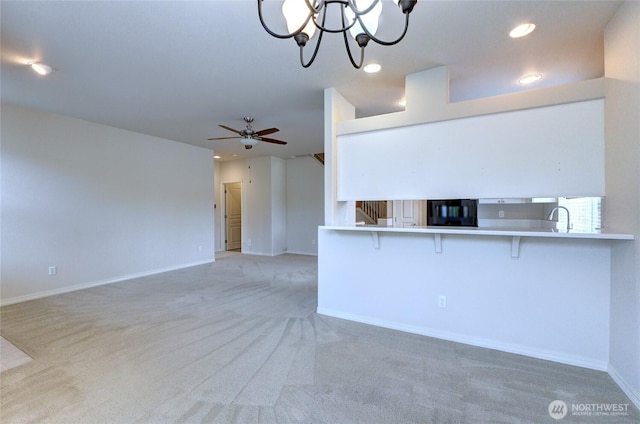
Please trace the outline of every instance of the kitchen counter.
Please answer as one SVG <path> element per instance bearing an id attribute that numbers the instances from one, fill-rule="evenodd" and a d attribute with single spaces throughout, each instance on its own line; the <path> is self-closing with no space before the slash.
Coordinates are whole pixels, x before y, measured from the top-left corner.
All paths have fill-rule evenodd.
<path id="1" fill-rule="evenodd" d="M 613 240 L 634 240 L 634 235 L 630 234 L 613 233 L 603 232 L 583 232 L 572 230 L 568 231 L 564 230 L 537 228 L 467 227 L 427 226 L 416 226 L 403 228 L 397 227 L 389 227 L 370 225 L 363 226 L 325 226 L 321 227 L 329 230 L 346 231 L 354 231 L 377 232 L 441 234 L 464 235 L 495 236 L 523 237 L 568 238 L 579 238 Z"/>
<path id="2" fill-rule="evenodd" d="M 380 233 L 430 234 L 434 236 L 434 247 L 436 253 L 442 253 L 442 235 L 464 236 L 490 236 L 511 237 L 511 259 L 518 259 L 520 255 L 520 243 L 522 237 L 548 238 L 559 239 L 584 239 L 607 240 L 634 240 L 634 235 L 602 232 L 585 232 L 538 228 L 516 228 L 464 227 L 434 226 L 389 227 L 370 225 L 362 226 L 321 226 L 320 228 L 328 230 L 343 231 L 370 232 L 373 238 L 373 245 L 375 249 L 380 249 Z"/>
<path id="3" fill-rule="evenodd" d="M 318 231 L 318 313 L 359 322 L 600 370 L 607 368 L 610 315 L 611 250 L 635 238 L 629 234 L 565 232 L 539 228 L 433 227 L 321 226 Z"/>

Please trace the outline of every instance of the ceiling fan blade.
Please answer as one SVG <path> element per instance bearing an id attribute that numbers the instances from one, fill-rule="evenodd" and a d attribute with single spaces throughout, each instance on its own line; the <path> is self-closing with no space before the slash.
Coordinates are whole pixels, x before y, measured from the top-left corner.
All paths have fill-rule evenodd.
<path id="1" fill-rule="evenodd" d="M 259 140 L 266 142 L 277 144 L 285 145 L 288 143 L 286 142 L 270 138 L 263 137 L 259 137 Z"/>
<path id="2" fill-rule="evenodd" d="M 277 128 L 271 128 L 267 129 L 261 130 L 257 132 L 256 133 L 257 136 L 261 136 L 271 134 L 279 131 L 279 129 Z"/>
<path id="3" fill-rule="evenodd" d="M 233 132 L 240 135 L 241 134 L 239 130 L 236 130 L 227 126 L 223 125 L 220 124 L 219 126 L 223 128 Z"/>
<path id="4" fill-rule="evenodd" d="M 210 138 L 207 140 L 218 140 L 233 139 L 242 138 L 240 137 L 219 137 L 217 138 Z"/>

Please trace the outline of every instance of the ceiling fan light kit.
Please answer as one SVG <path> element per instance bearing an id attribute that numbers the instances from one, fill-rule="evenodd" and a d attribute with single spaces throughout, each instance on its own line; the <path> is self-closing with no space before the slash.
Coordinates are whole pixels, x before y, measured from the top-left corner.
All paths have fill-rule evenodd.
<path id="1" fill-rule="evenodd" d="M 263 17 L 262 6 L 263 0 L 258 0 L 258 15 L 263 28 L 271 35 L 279 39 L 293 38 L 300 49 L 300 63 L 305 68 L 309 67 L 314 61 L 318 52 L 324 33 L 342 33 L 348 57 L 351 63 L 356 69 L 360 69 L 364 61 L 364 50 L 370 40 L 378 44 L 388 46 L 396 44 L 404 38 L 408 29 L 409 16 L 418 0 L 395 0 L 405 17 L 404 31 L 393 41 L 384 41 L 375 37 L 382 9 L 382 0 L 284 0 L 282 11 L 287 23 L 288 34 L 279 34 L 272 31 L 266 24 Z M 340 8 L 341 26 L 331 27 L 326 24 L 327 11 L 330 6 Z M 316 29 L 320 31 L 311 57 L 308 61 L 304 60 L 304 48 L 309 40 L 313 37 Z M 360 48 L 360 59 L 357 63 L 353 57 L 346 33 L 349 32 Z"/>
<path id="2" fill-rule="evenodd" d="M 224 137 L 210 138 L 207 140 L 222 140 L 239 138 L 242 145 L 247 149 L 251 149 L 260 141 L 276 144 L 284 145 L 288 142 L 265 137 L 263 136 L 280 131 L 278 128 L 270 128 L 257 131 L 252 128 L 253 117 L 247 116 L 243 118 L 246 123 L 246 128 L 242 130 L 237 130 L 227 126 L 220 124 L 220 127 L 237 134 L 237 136 L 229 137 Z"/>
<path id="3" fill-rule="evenodd" d="M 246 137 L 247 138 L 244 137 L 240 139 L 241 143 L 245 148 L 246 149 L 250 149 L 257 144 L 258 141 L 252 138 Z"/>

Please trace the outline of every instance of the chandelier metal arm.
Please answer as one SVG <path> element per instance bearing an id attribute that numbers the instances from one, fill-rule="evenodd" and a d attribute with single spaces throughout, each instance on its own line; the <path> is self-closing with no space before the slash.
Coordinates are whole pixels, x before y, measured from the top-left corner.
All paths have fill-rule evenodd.
<path id="1" fill-rule="evenodd" d="M 362 17 L 373 10 L 382 0 L 374 0 L 365 10 L 359 10 L 356 5 L 356 0 L 305 0 L 309 13 L 300 27 L 288 34 L 278 34 L 271 30 L 264 21 L 262 6 L 263 0 L 257 0 L 259 19 L 261 24 L 267 33 L 278 39 L 294 38 L 300 49 L 300 63 L 305 68 L 309 67 L 314 61 L 318 53 L 324 32 L 335 33 L 343 33 L 344 42 L 350 62 L 356 69 L 360 69 L 364 61 L 364 51 L 367 44 L 371 39 L 378 44 L 385 46 L 391 46 L 400 42 L 405 36 L 408 30 L 409 22 L 409 16 L 418 0 L 398 0 L 398 4 L 405 15 L 405 25 L 399 37 L 391 41 L 386 41 L 376 38 L 369 30 L 364 23 Z M 310 19 L 320 32 L 311 58 L 305 64 L 303 50 L 310 37 L 303 31 L 308 24 Z M 335 3 L 341 8 L 342 28 L 338 29 L 326 28 L 325 25 L 328 6 Z M 354 59 L 346 33 L 357 23 L 361 26 L 363 32 L 355 36 L 356 41 L 360 48 L 361 56 L 358 64 Z M 345 11 L 347 7 L 352 11 L 355 17 L 352 22 L 346 22 Z M 318 23 L 318 18 L 322 13 L 322 22 Z"/>
<path id="2" fill-rule="evenodd" d="M 262 2 L 265 0 L 257 0 L 258 4 L 258 13 L 260 22 L 263 27 L 267 33 L 276 38 L 283 39 L 291 38 L 302 32 L 302 31 L 313 16 L 312 8 L 310 5 L 310 10 L 309 14 L 306 19 L 299 28 L 295 31 L 291 33 L 287 34 L 279 34 L 272 31 L 267 25 L 264 20 L 262 12 Z M 310 0 L 306 0 L 308 5 Z"/>
<path id="3" fill-rule="evenodd" d="M 360 47 L 360 53 L 361 51 L 360 59 L 359 63 L 356 63 L 351 52 L 347 36 L 345 31 L 343 34 L 345 45 L 346 50 L 348 55 L 348 57 L 351 63 L 356 69 L 360 69 L 362 67 L 364 60 L 364 46 Z"/>
<path id="4" fill-rule="evenodd" d="M 364 15 L 368 13 L 373 10 L 373 9 L 381 0 L 377 0 L 373 1 L 369 7 L 362 11 L 359 10 L 356 5 L 354 0 L 348 0 L 344 1 L 344 0 L 340 2 L 344 4 L 347 6 L 353 11 L 356 16 Z"/>
<path id="5" fill-rule="evenodd" d="M 309 61 L 305 64 L 303 55 L 304 45 L 299 44 L 300 54 L 300 62 L 303 68 L 308 68 L 314 61 L 317 55 L 323 36 L 324 32 L 320 31 L 313 53 Z M 326 17 L 326 9 L 324 9 L 322 21 L 322 25 L 326 24 L 325 23 Z"/>
<path id="6" fill-rule="evenodd" d="M 321 10 L 325 7 L 325 0 L 314 0 L 314 3 L 318 3 L 317 4 L 316 6 L 312 5 L 311 1 L 309 0 L 305 0 L 309 9 L 309 10 L 313 11 L 314 14 L 319 14 Z M 329 2 L 332 0 L 328 0 Z"/>
<path id="7" fill-rule="evenodd" d="M 315 18 L 313 21 L 317 29 L 324 32 L 333 33 L 343 33 L 350 30 L 355 24 L 357 20 L 355 20 L 349 25 L 345 22 L 344 17 L 344 8 L 349 6 L 350 0 L 321 0 L 318 4 L 318 10 L 314 9 L 315 13 L 319 14 L 322 9 L 323 13 L 323 19 L 322 24 L 319 24 Z M 342 17 L 342 27 L 338 29 L 334 29 L 325 27 L 325 22 L 326 12 L 328 8 L 328 4 L 337 3 L 341 5 L 340 9 Z M 309 8 L 313 7 L 309 4 L 309 0 L 305 0 L 307 3 Z M 381 0 L 376 0 L 374 4 Z"/>
<path id="8" fill-rule="evenodd" d="M 315 47 L 312 56 L 308 62 L 306 63 L 305 64 L 303 54 L 304 48 L 303 44 L 299 46 L 300 52 L 300 61 L 301 65 L 305 68 L 308 68 L 314 61 L 318 53 L 322 38 L 322 33 L 320 33 Z"/>
<path id="9" fill-rule="evenodd" d="M 378 44 L 385 46 L 389 46 L 394 45 L 400 42 L 405 36 L 408 30 L 409 22 L 409 13 L 405 13 L 405 23 L 404 28 L 400 36 L 396 39 L 392 41 L 387 41 L 381 40 L 377 38 L 371 33 L 369 31 L 361 20 L 360 16 L 357 15 L 357 19 L 360 23 L 361 26 L 365 33 L 370 39 Z"/>
<path id="10" fill-rule="evenodd" d="M 363 64 L 364 60 L 364 47 L 367 45 L 361 45 L 360 48 L 361 55 L 360 56 L 360 62 L 356 63 L 353 57 L 350 47 L 347 35 L 347 31 L 343 31 L 343 36 L 346 52 L 347 50 L 348 57 L 351 63 L 356 69 L 360 69 Z M 345 25 L 344 7 L 341 10 L 343 25 Z M 355 24 L 355 19 L 354 22 Z"/>

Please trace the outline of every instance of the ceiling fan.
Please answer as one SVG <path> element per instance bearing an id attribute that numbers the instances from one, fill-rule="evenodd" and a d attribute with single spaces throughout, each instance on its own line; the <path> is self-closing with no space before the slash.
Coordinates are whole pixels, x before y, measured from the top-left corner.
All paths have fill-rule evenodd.
<path id="1" fill-rule="evenodd" d="M 245 129 L 241 130 L 237 130 L 224 125 L 218 125 L 221 127 L 237 134 L 239 136 L 229 137 L 210 138 L 207 140 L 219 140 L 239 138 L 246 149 L 250 149 L 260 141 L 277 144 L 286 145 L 288 142 L 265 137 L 263 136 L 280 131 L 278 128 L 270 128 L 258 131 L 255 131 L 252 127 L 253 117 L 248 116 L 243 119 L 247 124 Z"/>

